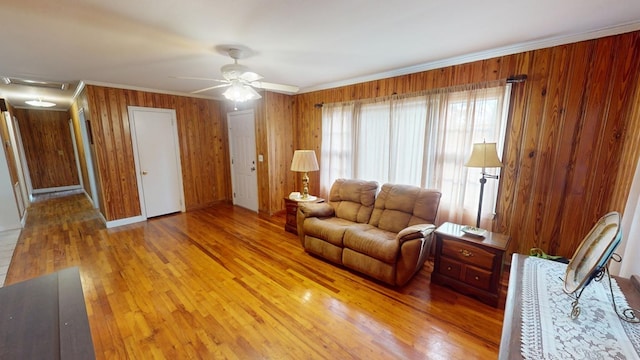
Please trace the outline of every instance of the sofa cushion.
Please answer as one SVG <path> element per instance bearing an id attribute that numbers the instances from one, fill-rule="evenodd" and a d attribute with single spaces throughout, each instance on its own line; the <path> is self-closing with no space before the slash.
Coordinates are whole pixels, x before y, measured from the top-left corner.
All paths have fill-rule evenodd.
<path id="1" fill-rule="evenodd" d="M 326 218 L 318 218 L 312 217 L 305 219 L 304 224 L 303 223 L 304 234 L 310 236 L 324 240 L 334 245 L 343 247 L 343 236 L 347 228 L 357 225 L 354 222 L 336 217 Z"/>
<path id="2" fill-rule="evenodd" d="M 353 179 L 337 179 L 334 183 L 331 188 L 328 201 L 335 210 L 335 216 L 340 218 L 359 223 L 368 223 L 372 212 L 376 194 L 378 187 L 378 183 L 374 181 L 368 181 Z"/>
<path id="3" fill-rule="evenodd" d="M 388 184 L 384 184 L 376 200 L 369 224 L 381 229 L 397 233 L 409 226 L 417 224 L 430 224 L 434 223 L 438 208 L 440 196 L 440 192 L 435 190 L 423 189 L 419 187 L 407 185 Z"/>
<path id="4" fill-rule="evenodd" d="M 369 256 L 387 263 L 391 264 L 395 263 L 399 244 L 396 240 L 397 234 L 392 232 L 377 228 L 371 225 L 367 225 L 362 227 L 351 227 L 347 229 L 344 234 L 344 247 Z"/>
<path id="5" fill-rule="evenodd" d="M 305 236 L 304 245 L 305 250 L 309 252 L 322 257 L 333 262 L 338 264 L 342 264 L 343 247 L 334 245 L 322 239 L 320 239 L 310 236 Z"/>

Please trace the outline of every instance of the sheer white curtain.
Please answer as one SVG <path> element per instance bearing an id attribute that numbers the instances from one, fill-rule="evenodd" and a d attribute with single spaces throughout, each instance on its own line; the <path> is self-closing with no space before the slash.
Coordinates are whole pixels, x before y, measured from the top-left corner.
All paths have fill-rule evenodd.
<path id="1" fill-rule="evenodd" d="M 359 178 L 376 180 L 382 183 L 385 182 L 415 184 L 421 184 L 426 122 L 426 115 L 425 98 L 392 99 L 388 99 L 378 102 L 362 104 L 359 111 L 356 115 L 356 135 L 355 172 Z"/>
<path id="2" fill-rule="evenodd" d="M 618 263 L 612 262 L 610 268 L 612 273 L 627 278 L 634 274 L 640 274 L 640 263 L 637 259 L 638 254 L 640 254 L 640 228 L 640 162 L 639 160 L 632 184 L 621 224 L 622 235 L 622 239 L 621 243 L 615 252 L 622 256 L 622 262 Z"/>
<path id="3" fill-rule="evenodd" d="M 495 82 L 490 84 L 442 89 L 423 93 L 338 104 L 326 104 L 323 108 L 323 123 L 321 171 L 321 195 L 326 196 L 331 185 L 338 177 L 377 180 L 381 184 L 389 182 L 407 184 L 439 189 L 443 194 L 439 210 L 439 221 L 450 221 L 466 224 L 474 224 L 478 205 L 480 169 L 466 168 L 464 164 L 470 154 L 473 142 L 497 142 L 500 154 L 503 147 L 510 88 L 509 84 Z M 482 227 L 490 229 L 496 198 L 498 181 L 490 180 L 486 184 L 483 205 Z"/>
<path id="4" fill-rule="evenodd" d="M 503 86 L 482 88 L 448 93 L 443 96 L 439 128 L 436 134 L 437 147 L 434 152 L 435 160 L 432 172 L 436 174 L 436 180 L 426 185 L 439 189 L 443 193 L 439 212 L 440 219 L 462 224 L 475 224 L 478 210 L 481 172 L 481 168 L 469 168 L 464 166 L 470 154 L 473 143 L 496 142 L 499 156 L 502 157 L 507 122 L 510 85 L 506 84 Z M 482 228 L 491 229 L 493 216 L 497 199 L 498 180 L 488 179 L 484 189 L 481 223 Z M 500 169 L 486 169 L 487 173 L 499 175 Z"/>
<path id="5" fill-rule="evenodd" d="M 320 192 L 321 196 L 327 198 L 331 185 L 337 178 L 354 178 L 354 145 L 356 142 L 354 128 L 354 120 L 356 109 L 356 103 L 325 104 L 322 109 L 322 135 L 320 179 Z"/>

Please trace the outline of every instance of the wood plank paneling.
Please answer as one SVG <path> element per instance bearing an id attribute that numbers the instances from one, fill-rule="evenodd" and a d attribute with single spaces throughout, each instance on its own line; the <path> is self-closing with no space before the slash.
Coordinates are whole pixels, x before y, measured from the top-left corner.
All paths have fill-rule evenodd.
<path id="1" fill-rule="evenodd" d="M 505 164 L 500 181 L 499 199 L 494 229 L 512 235 L 511 251 L 527 253 L 531 247 L 540 247 L 551 253 L 570 256 L 597 219 L 606 212 L 616 210 L 622 212 L 640 153 L 638 137 L 640 126 L 639 105 L 640 31 L 510 55 L 413 74 L 296 95 L 294 110 L 295 147 L 320 150 L 321 141 L 321 111 L 314 104 L 355 100 L 493 80 L 519 74 L 528 74 L 527 82 L 514 85 L 509 123 L 503 159 Z M 311 193 L 319 193 L 319 173 L 310 173 Z"/>
<path id="2" fill-rule="evenodd" d="M 185 202 L 187 210 L 209 206 L 217 202 L 230 200 L 229 162 L 226 118 L 221 117 L 220 105 L 218 101 L 139 91 L 88 85 L 85 90 L 90 115 L 84 114 L 91 121 L 96 152 L 96 160 L 101 188 L 101 211 L 107 221 L 133 217 L 141 214 L 139 203 L 132 144 L 128 114 L 128 106 L 134 106 L 175 109 L 177 118 Z"/>
<path id="3" fill-rule="evenodd" d="M 300 188 L 296 186 L 296 176 L 300 174 L 290 171 L 291 162 L 294 150 L 293 146 L 295 134 L 293 132 L 293 119 L 292 108 L 293 100 L 292 96 L 269 92 L 265 92 L 265 115 L 267 127 L 267 135 L 268 143 L 267 147 L 269 158 L 269 189 L 270 193 L 269 202 L 269 214 L 271 215 L 284 208 L 283 198 L 293 191 Z"/>
<path id="4" fill-rule="evenodd" d="M 22 109 L 15 109 L 14 114 L 18 120 L 26 159 L 31 179 L 33 190 L 71 186 L 80 184 L 71 135 L 68 123 L 70 116 L 68 112 L 63 111 Z"/>
<path id="5" fill-rule="evenodd" d="M 263 162 L 257 162 L 259 212 L 270 215 L 284 211 L 283 197 L 301 187 L 296 184 L 296 173 L 290 172 L 290 165 L 294 149 L 293 144 L 295 135 L 293 122 L 293 96 L 264 91 L 262 95 L 262 99 L 251 102 L 234 104 L 227 102 L 224 107 L 224 115 L 225 119 L 228 112 L 254 109 L 256 133 L 256 155 L 263 155 Z"/>

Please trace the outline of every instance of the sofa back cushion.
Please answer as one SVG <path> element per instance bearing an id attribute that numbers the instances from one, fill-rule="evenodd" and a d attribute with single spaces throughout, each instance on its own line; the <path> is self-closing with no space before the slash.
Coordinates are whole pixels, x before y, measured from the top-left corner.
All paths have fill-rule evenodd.
<path id="1" fill-rule="evenodd" d="M 367 223 L 372 213 L 375 200 L 376 193 L 378 189 L 378 183 L 374 181 L 368 181 L 353 179 L 337 179 L 332 186 L 329 195 L 329 203 L 335 210 L 335 216 L 347 220 L 359 223 Z"/>
<path id="2" fill-rule="evenodd" d="M 378 228 L 396 233 L 409 226 L 419 224 L 434 224 L 436 217 L 441 194 L 438 190 L 424 189 L 416 186 L 392 184 L 384 184 L 375 202 L 375 206 L 369 222 L 369 224 Z"/>

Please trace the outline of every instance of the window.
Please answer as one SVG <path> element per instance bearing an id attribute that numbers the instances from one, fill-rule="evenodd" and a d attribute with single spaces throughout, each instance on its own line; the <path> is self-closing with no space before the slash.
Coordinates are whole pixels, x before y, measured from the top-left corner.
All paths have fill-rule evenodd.
<path id="1" fill-rule="evenodd" d="M 439 211 L 439 220 L 474 224 L 478 205 L 480 169 L 466 168 L 464 164 L 470 153 L 473 143 L 485 141 L 496 142 L 501 154 L 504 142 L 510 86 L 502 82 L 473 87 L 444 89 L 412 95 L 338 104 L 328 104 L 323 107 L 323 131 L 321 173 L 321 192 L 326 195 L 332 183 L 338 178 L 357 178 L 385 183 L 401 183 L 439 189 L 443 194 Z M 490 180 L 485 187 L 483 206 L 483 227 L 490 228 L 490 221 L 495 205 L 498 182 Z"/>

